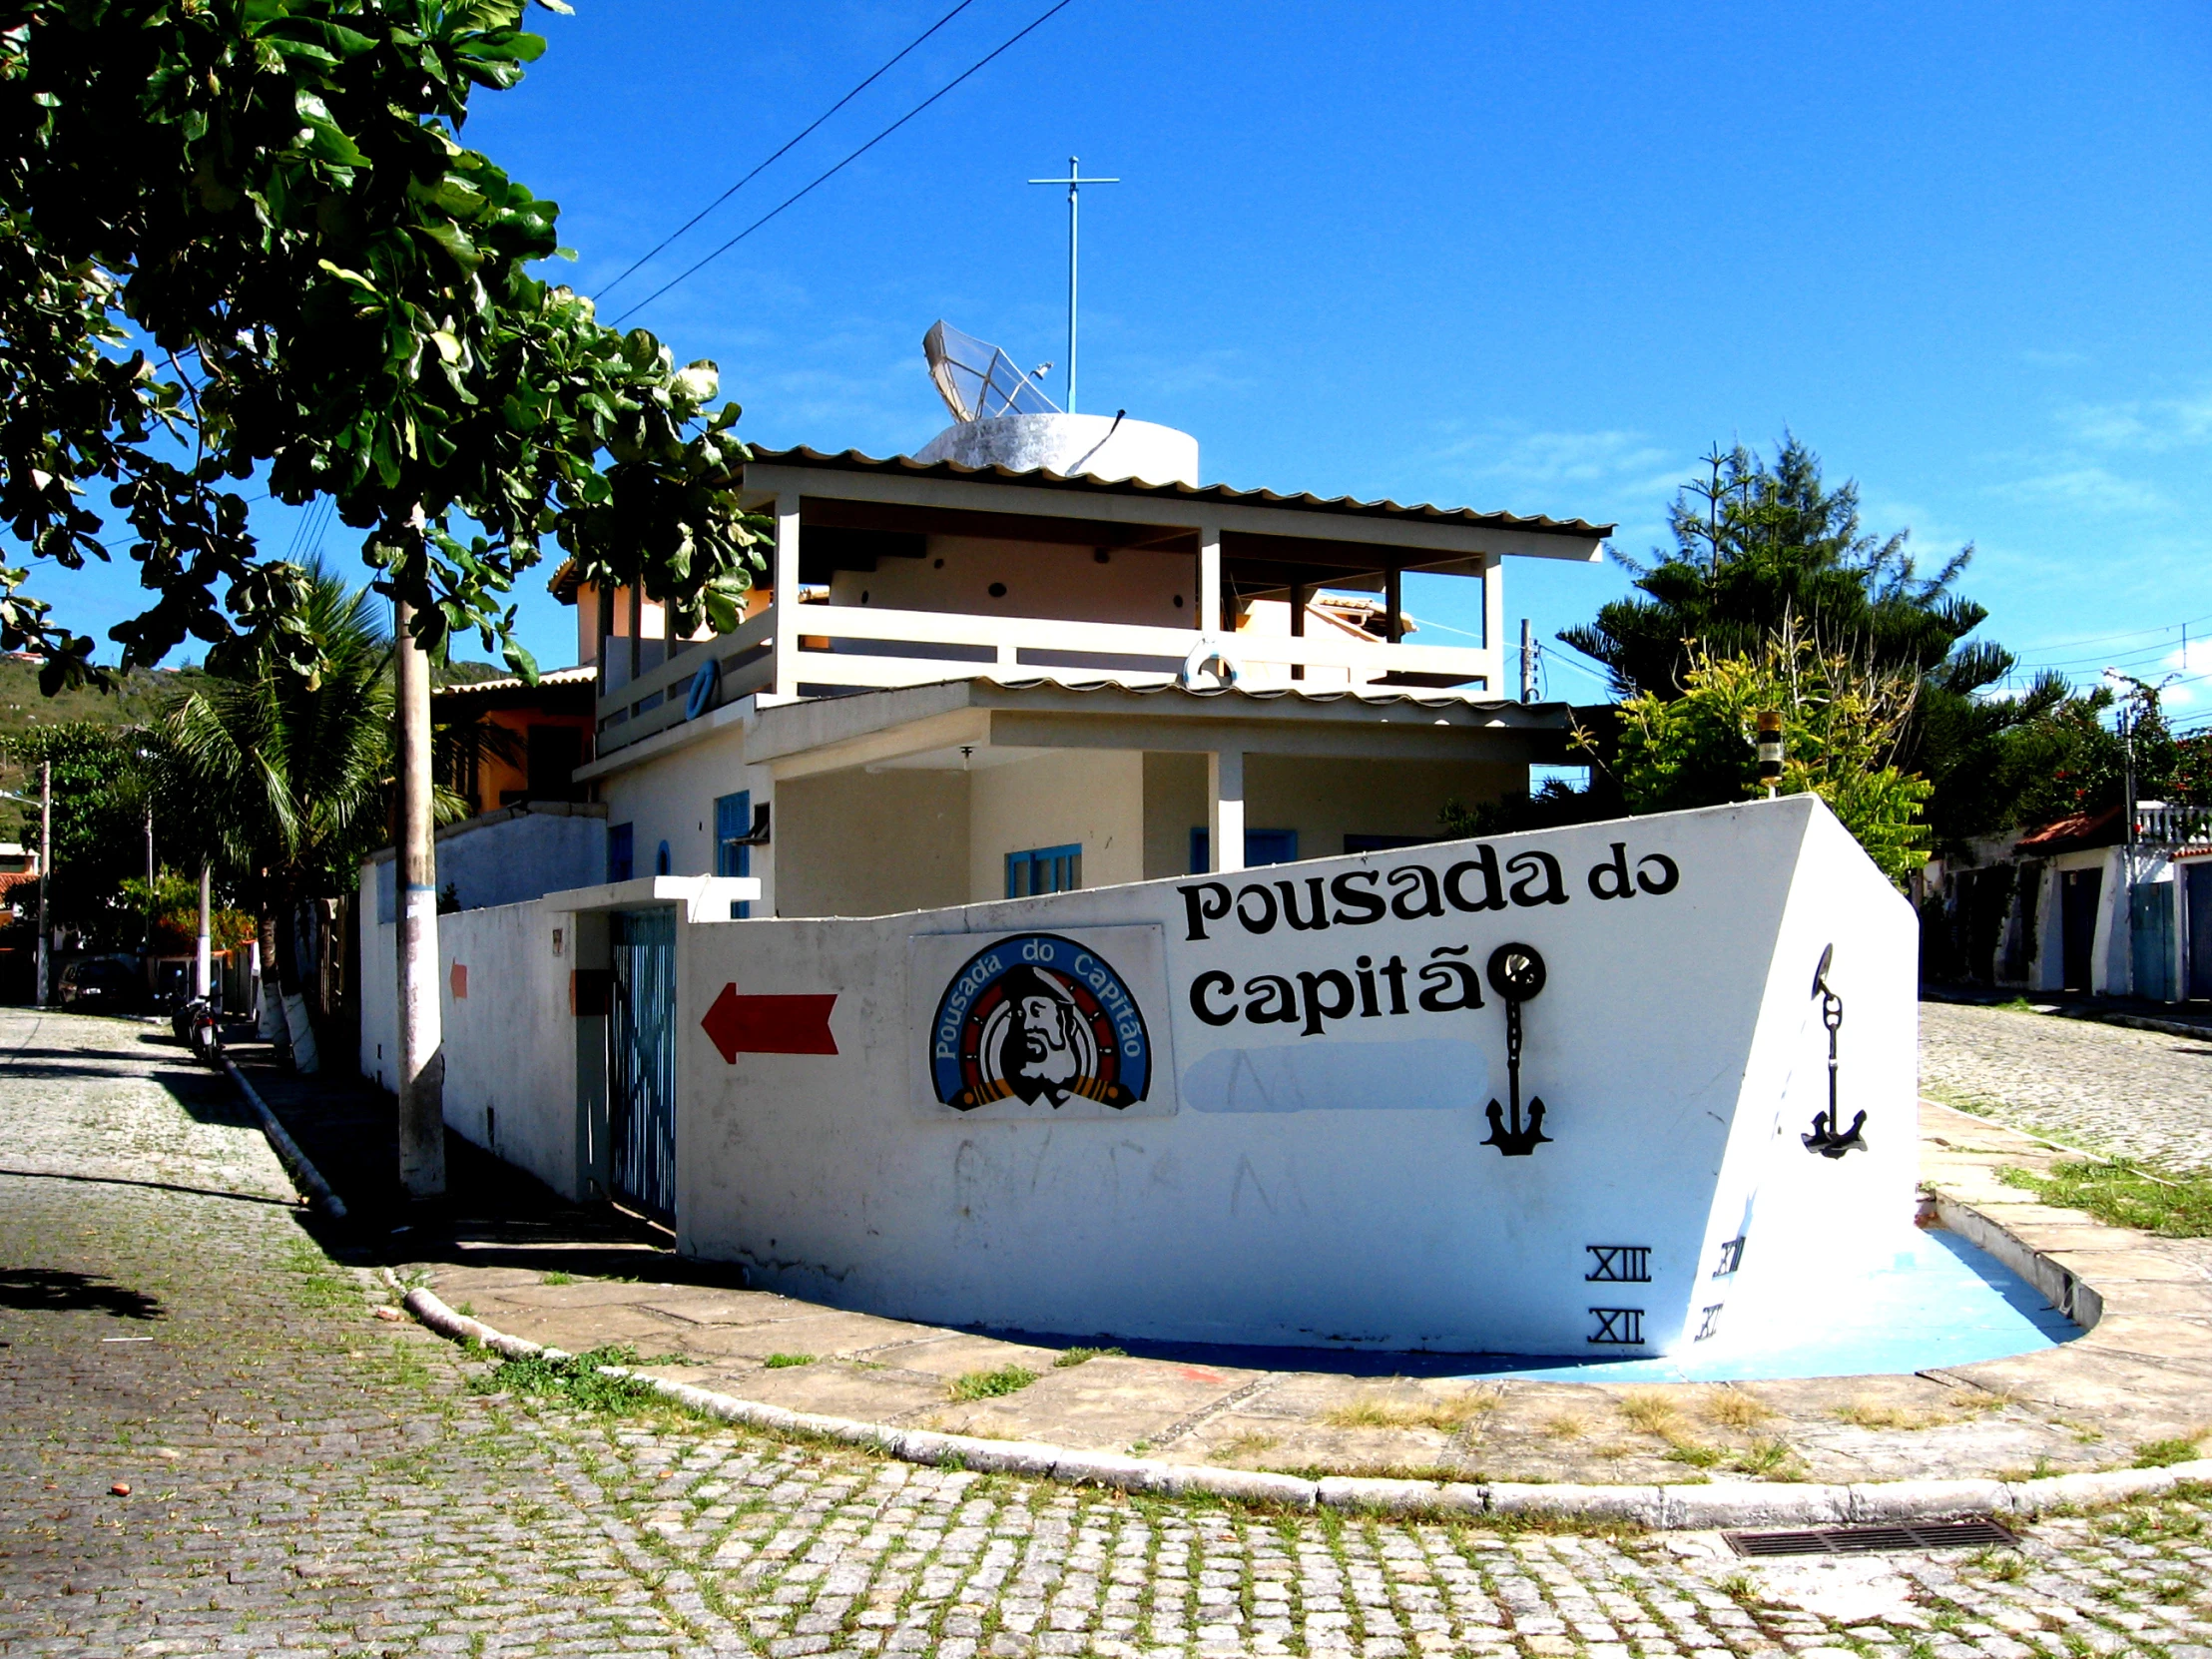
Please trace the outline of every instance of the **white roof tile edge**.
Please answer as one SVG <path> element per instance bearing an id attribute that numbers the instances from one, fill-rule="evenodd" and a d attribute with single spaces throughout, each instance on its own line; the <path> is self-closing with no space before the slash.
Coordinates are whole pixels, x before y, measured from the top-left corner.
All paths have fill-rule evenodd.
<path id="1" fill-rule="evenodd" d="M 1970 1479 L 1828 1484 L 1775 1482 L 1650 1486 L 1438 1482 L 1384 1478 L 1325 1477 L 1321 1480 L 1209 1465 L 1187 1465 L 1034 1442 L 984 1439 L 800 1412 L 617 1368 L 602 1368 L 613 1375 L 636 1376 L 666 1398 L 719 1419 L 769 1431 L 815 1436 L 873 1449 L 909 1462 L 1086 1483 L 1169 1496 L 1204 1495 L 1303 1509 L 1326 1508 L 1440 1518 L 1525 1514 L 1633 1523 L 1660 1531 L 1899 1522 L 1974 1513 L 2030 1517 L 2060 1508 L 2092 1506 L 2163 1494 L 2183 1485 L 2212 1482 L 2212 1458 L 2153 1468 L 2064 1475 L 2025 1481 Z M 474 1340 L 507 1358 L 572 1356 L 509 1336 L 453 1310 L 425 1288 L 406 1290 L 387 1268 L 384 1280 L 423 1325 L 453 1340 Z"/>

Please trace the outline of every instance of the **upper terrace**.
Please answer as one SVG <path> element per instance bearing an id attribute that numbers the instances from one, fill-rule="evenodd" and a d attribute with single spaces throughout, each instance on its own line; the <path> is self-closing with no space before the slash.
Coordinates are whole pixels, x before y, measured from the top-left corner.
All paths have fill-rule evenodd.
<path id="1" fill-rule="evenodd" d="M 602 755 L 749 695 L 770 703 L 982 676 L 1024 675 L 1141 686 L 1218 683 L 1226 673 L 1246 688 L 1427 687 L 1494 702 L 1505 687 L 1502 561 L 1509 556 L 1597 561 L 1611 526 L 1457 509 L 1030 471 L 798 449 L 755 449 L 740 478 L 746 503 L 776 520 L 773 564 L 736 631 L 669 641 L 660 608 L 627 589 L 603 596 L 565 576 L 556 590 L 579 605 L 580 660 L 599 666 L 598 751 Z M 1482 583 L 1482 639 L 1473 646 L 1409 642 L 1399 589 L 1407 571 L 1467 578 Z"/>

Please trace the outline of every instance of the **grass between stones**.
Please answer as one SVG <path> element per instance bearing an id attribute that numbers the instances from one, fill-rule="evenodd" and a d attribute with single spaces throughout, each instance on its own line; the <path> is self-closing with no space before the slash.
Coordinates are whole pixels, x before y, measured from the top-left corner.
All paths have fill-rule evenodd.
<path id="1" fill-rule="evenodd" d="M 949 1396 L 956 1401 L 970 1401 L 1009 1395 L 1037 1382 L 1040 1375 L 1021 1366 L 1010 1365 L 992 1370 L 962 1374 L 949 1384 Z"/>
<path id="2" fill-rule="evenodd" d="M 635 1367 L 641 1362 L 634 1348 L 608 1346 L 558 1360 L 539 1355 L 518 1359 L 505 1359 L 475 1384 L 481 1392 L 558 1397 L 575 1408 L 601 1415 L 667 1411 L 669 1402 L 643 1378 L 606 1376 L 604 1367 Z"/>
<path id="3" fill-rule="evenodd" d="M 2018 1169 L 2005 1169 L 1999 1173 L 2006 1184 L 2029 1191 L 2048 1205 L 2085 1211 L 2108 1224 L 2145 1231 L 2167 1238 L 2212 1238 L 2212 1176 L 2155 1177 L 2129 1161 L 2068 1160 L 2056 1163 L 2046 1177 Z"/>

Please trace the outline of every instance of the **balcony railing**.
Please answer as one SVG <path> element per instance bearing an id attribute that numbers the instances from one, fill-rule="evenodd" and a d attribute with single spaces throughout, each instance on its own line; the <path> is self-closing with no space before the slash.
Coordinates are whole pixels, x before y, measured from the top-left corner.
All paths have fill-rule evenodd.
<path id="1" fill-rule="evenodd" d="M 2197 846 L 2212 845 L 2212 808 L 2181 805 L 2146 805 L 2138 806 L 2136 817 L 2136 837 L 2139 843 L 2167 846 Z"/>
<path id="2" fill-rule="evenodd" d="M 787 639 L 792 661 L 778 664 L 779 606 L 771 605 L 730 634 L 683 647 L 679 654 L 599 699 L 600 753 L 627 746 L 688 719 L 691 686 L 708 660 L 720 665 L 719 685 L 699 713 L 763 692 L 803 697 L 926 684 L 973 676 L 1012 679 L 1048 675 L 1153 687 L 1177 681 L 1200 652 L 1219 649 L 1246 688 L 1373 686 L 1443 687 L 1481 683 L 1494 696 L 1500 684 L 1501 655 L 1493 649 L 1364 641 L 1333 630 L 1298 637 L 1241 633 L 1210 636 L 1191 630 L 1135 625 L 809 604 L 801 606 Z M 1206 686 L 1219 683 L 1219 664 L 1212 664 L 1197 679 Z"/>

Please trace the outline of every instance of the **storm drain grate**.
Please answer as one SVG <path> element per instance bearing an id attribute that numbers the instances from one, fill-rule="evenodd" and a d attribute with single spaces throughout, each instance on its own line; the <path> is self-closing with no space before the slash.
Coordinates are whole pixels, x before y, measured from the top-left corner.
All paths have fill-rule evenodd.
<path id="1" fill-rule="evenodd" d="M 2015 1544 L 2016 1538 L 2006 1527 L 1984 1516 L 1957 1520 L 1761 1531 L 1730 1530 L 1722 1535 L 1738 1556 L 1765 1557 L 1861 1553 Z"/>

